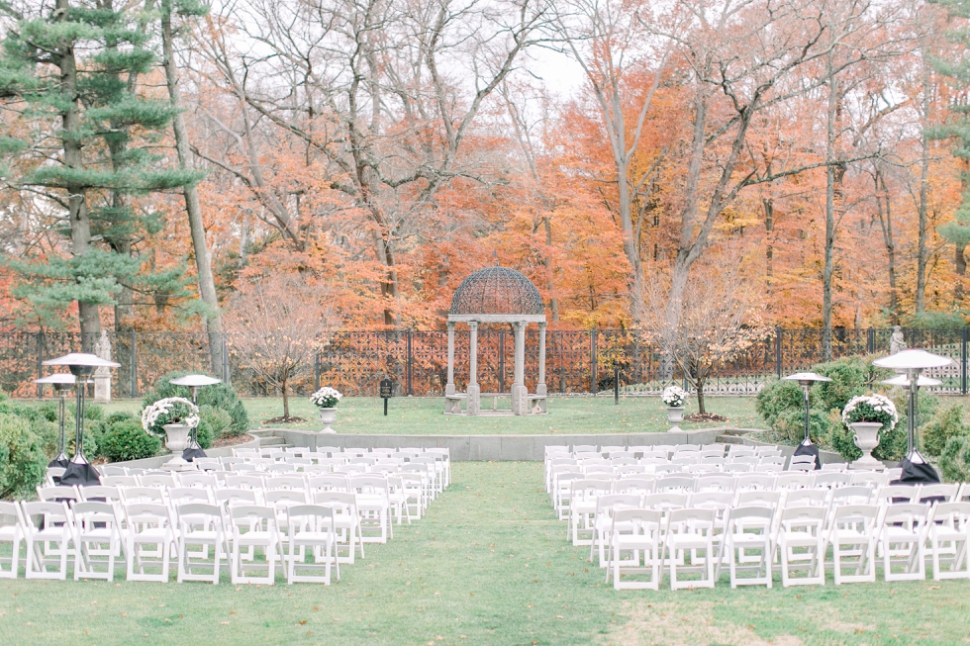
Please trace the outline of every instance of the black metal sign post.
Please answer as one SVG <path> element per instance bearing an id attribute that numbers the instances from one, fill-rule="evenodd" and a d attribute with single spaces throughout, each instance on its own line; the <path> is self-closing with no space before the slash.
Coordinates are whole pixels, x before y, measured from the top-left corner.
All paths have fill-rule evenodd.
<path id="1" fill-rule="evenodd" d="M 614 375 L 614 393 L 615 405 L 618 405 L 619 401 L 619 366 L 614 359 L 613 365 Z"/>
<path id="2" fill-rule="evenodd" d="M 393 383 L 390 378 L 384 377 L 380 382 L 379 386 L 380 392 L 380 396 L 383 400 L 384 406 L 384 416 L 387 416 L 388 412 L 388 401 L 393 395 Z"/>

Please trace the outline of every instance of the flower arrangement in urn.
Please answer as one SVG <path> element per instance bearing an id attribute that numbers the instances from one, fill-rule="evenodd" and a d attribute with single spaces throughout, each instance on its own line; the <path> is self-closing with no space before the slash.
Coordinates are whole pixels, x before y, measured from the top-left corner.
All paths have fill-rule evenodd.
<path id="1" fill-rule="evenodd" d="M 142 412 L 141 419 L 143 428 L 146 432 L 162 436 L 166 434 L 164 426 L 171 424 L 183 425 L 190 429 L 198 426 L 200 420 L 198 408 L 190 400 L 180 397 L 172 397 L 159 400 L 148 406 Z"/>
<path id="2" fill-rule="evenodd" d="M 682 408 L 685 406 L 688 395 L 686 391 L 678 386 L 674 385 L 664 389 L 661 396 L 663 403 L 670 408 Z"/>
<path id="3" fill-rule="evenodd" d="M 673 425 L 668 432 L 683 432 L 678 424 L 683 421 L 683 411 L 687 401 L 688 393 L 683 389 L 675 385 L 666 387 L 661 395 L 661 399 L 667 408 L 667 413 L 668 421 Z"/>
<path id="4" fill-rule="evenodd" d="M 310 396 L 310 401 L 320 409 L 321 419 L 325 426 L 321 433 L 336 433 L 330 426 L 336 419 L 336 405 L 342 397 L 342 393 L 331 387 L 323 387 Z"/>
<path id="5" fill-rule="evenodd" d="M 895 406 L 892 401 L 883 395 L 875 394 L 854 396 L 845 406 L 842 413 L 842 422 L 855 432 L 854 438 L 856 445 L 863 451 L 863 456 L 851 464 L 854 468 L 867 469 L 879 469 L 883 468 L 882 462 L 871 456 L 871 451 L 878 445 L 880 433 L 891 431 L 898 422 L 898 414 Z"/>
<path id="6" fill-rule="evenodd" d="M 180 397 L 171 397 L 158 400 L 145 408 L 142 412 L 141 420 L 143 429 L 148 433 L 166 437 L 166 447 L 177 455 L 169 463 L 169 465 L 187 465 L 186 461 L 181 458 L 181 453 L 188 445 L 189 432 L 198 425 L 200 420 L 198 407 L 187 399 Z"/>

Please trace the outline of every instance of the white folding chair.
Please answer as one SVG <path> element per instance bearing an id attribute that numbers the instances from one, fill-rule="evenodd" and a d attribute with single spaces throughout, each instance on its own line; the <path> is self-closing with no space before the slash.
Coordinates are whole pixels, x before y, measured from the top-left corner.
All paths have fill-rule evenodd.
<path id="1" fill-rule="evenodd" d="M 223 554 L 229 555 L 224 521 L 220 507 L 211 504 L 189 503 L 176 508 L 178 523 L 178 574 L 177 579 L 180 583 L 187 580 L 210 582 L 218 585 L 220 574 L 220 559 Z M 207 556 L 209 546 L 212 550 L 211 561 Z M 200 547 L 196 552 L 189 549 L 193 546 Z"/>
<path id="2" fill-rule="evenodd" d="M 942 484 L 925 484 L 920 486 L 918 494 L 918 502 L 923 503 L 950 502 L 956 502 L 956 498 L 959 492 L 960 487 L 960 483 L 946 483 Z"/>
<path id="3" fill-rule="evenodd" d="M 149 487 L 170 488 L 176 486 L 173 475 L 171 474 L 152 474 L 151 473 L 138 476 L 140 486 L 145 487 Z"/>
<path id="4" fill-rule="evenodd" d="M 191 472 L 180 473 L 176 476 L 181 487 L 190 487 L 213 488 L 218 487 L 218 482 L 216 476 L 210 473 Z"/>
<path id="5" fill-rule="evenodd" d="M 75 551 L 74 566 L 74 581 L 82 579 L 104 579 L 112 582 L 114 578 L 115 556 L 120 550 L 122 540 L 119 522 L 113 505 L 103 502 L 79 502 L 72 506 Z"/>
<path id="6" fill-rule="evenodd" d="M 609 495 L 613 484 L 607 480 L 597 480 L 585 479 L 573 481 L 571 491 L 569 513 L 568 534 L 571 538 L 574 546 L 591 545 L 593 541 L 593 522 L 596 510 L 596 498 L 601 495 Z"/>
<path id="7" fill-rule="evenodd" d="M 22 501 L 22 511 L 23 531 L 26 547 L 26 559 L 25 578 L 30 579 L 53 579 L 66 580 L 67 560 L 70 545 L 73 539 L 73 532 L 70 512 L 65 502 Z"/>
<path id="8" fill-rule="evenodd" d="M 615 508 L 611 520 L 608 564 L 612 565 L 614 589 L 649 589 L 658 590 L 662 579 L 663 567 L 662 516 L 659 510 Z M 649 577 L 646 581 L 630 579 L 648 573 Z M 611 574 L 608 567 L 607 572 L 607 582 Z"/>
<path id="9" fill-rule="evenodd" d="M 363 541 L 382 544 L 387 542 L 389 536 L 393 538 L 393 527 L 391 520 L 390 501 L 387 480 L 384 476 L 364 475 L 351 477 L 349 484 L 352 491 L 356 494 L 357 504 Z M 376 530 L 376 534 L 369 533 Z"/>
<path id="10" fill-rule="evenodd" d="M 354 564 L 356 552 L 359 548 L 361 558 L 364 558 L 364 544 L 361 531 L 359 514 L 357 509 L 356 494 L 347 492 L 327 491 L 313 492 L 313 503 L 333 509 L 333 523 L 336 534 L 336 538 L 334 546 L 336 559 L 340 562 Z M 340 549 L 345 546 L 348 552 L 347 556 L 340 556 Z"/>
<path id="11" fill-rule="evenodd" d="M 697 478 L 695 486 L 695 491 L 719 491 L 725 493 L 734 493 L 734 477 L 725 475 L 704 475 Z"/>
<path id="12" fill-rule="evenodd" d="M 714 567 L 715 557 L 713 538 L 716 520 L 716 512 L 712 509 L 672 509 L 667 515 L 666 529 L 663 541 L 664 545 L 665 563 L 670 569 L 670 584 L 672 590 L 696 587 L 714 587 L 715 583 Z M 688 555 L 702 555 L 703 560 L 702 564 L 687 563 Z M 699 578 L 684 579 L 680 578 L 686 573 L 700 574 Z"/>
<path id="13" fill-rule="evenodd" d="M 951 579 L 970 579 L 970 561 L 967 557 L 968 538 L 970 540 L 970 502 L 946 502 L 936 504 L 933 508 L 931 521 L 928 525 L 927 545 L 931 553 L 934 580 Z"/>
<path id="14" fill-rule="evenodd" d="M 928 518 L 930 510 L 929 506 L 916 503 L 889 505 L 884 512 L 880 535 L 884 577 L 886 581 L 925 580 L 925 548 Z M 896 570 L 897 565 L 902 571 Z"/>
<path id="15" fill-rule="evenodd" d="M 83 502 L 96 502 L 121 503 L 121 496 L 119 487 L 113 486 L 94 486 L 87 486 L 79 487 L 79 493 Z"/>
<path id="16" fill-rule="evenodd" d="M 779 531 L 777 535 L 776 548 L 781 565 L 782 586 L 787 587 L 794 585 L 825 585 L 824 563 L 826 550 L 825 537 L 826 508 L 821 506 L 786 507 L 781 512 Z M 793 571 L 805 570 L 805 576 L 793 576 Z"/>
<path id="17" fill-rule="evenodd" d="M 170 556 L 176 544 L 175 525 L 172 519 L 171 510 L 167 505 L 155 503 L 131 503 L 123 506 L 127 529 L 126 536 L 127 572 L 126 577 L 128 581 L 144 581 L 169 582 Z"/>
<path id="18" fill-rule="evenodd" d="M 231 527 L 230 577 L 232 584 L 254 584 L 273 585 L 275 581 L 275 566 L 277 558 L 278 537 L 276 514 L 273 508 L 253 505 L 241 505 L 229 507 L 229 520 Z M 265 563 L 257 562 L 255 557 L 257 548 L 262 550 Z M 246 548 L 245 559 L 242 551 Z"/>
<path id="19" fill-rule="evenodd" d="M 103 486 L 109 486 L 118 488 L 139 486 L 138 481 L 138 477 L 133 475 L 116 476 L 102 475 L 99 479 Z"/>
<path id="20" fill-rule="evenodd" d="M 729 511 L 725 543 L 728 559 L 731 587 L 735 588 L 739 585 L 765 585 L 772 588 L 772 567 L 774 551 L 774 533 L 773 529 L 774 507 L 759 506 L 736 507 Z M 755 571 L 752 576 L 739 576 L 740 572 Z M 769 492 L 745 492 L 749 494 L 763 494 Z M 754 564 L 747 565 L 748 561 Z"/>
<path id="21" fill-rule="evenodd" d="M 593 524 L 593 540 L 590 546 L 589 561 L 593 562 L 594 552 L 598 547 L 599 567 L 608 567 L 606 551 L 610 541 L 610 533 L 614 526 L 613 513 L 616 509 L 625 508 L 638 508 L 642 497 L 638 494 L 605 494 L 597 497 L 596 502 L 596 509 Z"/>
<path id="22" fill-rule="evenodd" d="M 9 559 L 0 557 L 0 578 L 17 578 L 19 570 L 19 561 L 20 545 L 24 538 L 24 523 L 21 517 L 21 511 L 17 502 L 7 501 L 0 501 L 0 545 L 9 543 L 11 547 L 11 555 Z M 4 570 L 4 564 L 10 567 Z"/>
<path id="23" fill-rule="evenodd" d="M 827 540 L 832 549 L 833 559 L 833 577 L 836 585 L 854 582 L 876 582 L 875 562 L 875 552 L 876 536 L 875 527 L 880 508 L 875 505 L 845 505 L 835 507 Z M 843 574 L 843 568 L 854 568 L 854 574 Z"/>
<path id="24" fill-rule="evenodd" d="M 287 558 L 287 584 L 302 582 L 321 582 L 328 586 L 331 581 L 331 567 L 335 568 L 338 581 L 339 577 L 339 560 L 336 553 L 336 534 L 333 508 L 320 505 L 294 505 L 288 509 L 288 522 L 289 552 Z M 300 571 L 323 571 L 324 575 L 300 574 Z M 306 562 L 308 554 L 311 562 Z"/>

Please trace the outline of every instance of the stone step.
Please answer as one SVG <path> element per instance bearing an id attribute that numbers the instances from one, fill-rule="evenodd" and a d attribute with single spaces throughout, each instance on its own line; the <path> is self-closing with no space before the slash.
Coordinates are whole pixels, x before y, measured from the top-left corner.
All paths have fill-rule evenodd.
<path id="1" fill-rule="evenodd" d="M 293 446 L 286 442 L 285 438 L 274 436 L 269 436 L 267 437 L 260 437 L 260 447 L 274 447 L 287 448 Z"/>

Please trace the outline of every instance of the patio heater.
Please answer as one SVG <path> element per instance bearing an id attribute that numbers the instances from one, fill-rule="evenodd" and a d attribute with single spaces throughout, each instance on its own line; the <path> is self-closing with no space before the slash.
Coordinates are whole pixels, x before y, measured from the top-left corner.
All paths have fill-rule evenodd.
<path id="1" fill-rule="evenodd" d="M 58 467 L 65 468 L 69 465 L 69 460 L 65 453 L 65 427 L 66 397 L 68 392 L 74 385 L 76 380 L 74 375 L 61 373 L 33 380 L 33 383 L 44 385 L 48 384 L 52 385 L 59 396 L 59 408 L 58 417 L 59 421 L 58 454 L 48 465 L 48 467 Z"/>
<path id="2" fill-rule="evenodd" d="M 873 365 L 894 370 L 901 373 L 905 376 L 908 388 L 907 443 L 907 453 L 899 465 L 902 469 L 901 477 L 897 482 L 901 484 L 940 483 L 940 477 L 934 468 L 923 458 L 918 449 L 918 387 L 920 386 L 921 372 L 926 369 L 945 367 L 954 363 L 952 359 L 917 349 L 909 349 L 874 361 Z"/>
<path id="3" fill-rule="evenodd" d="M 66 467 L 60 483 L 65 486 L 78 485 L 83 486 L 100 484 L 99 475 L 95 468 L 88 462 L 83 453 L 84 416 L 85 396 L 85 383 L 87 379 L 97 368 L 104 367 L 114 368 L 121 366 L 118 363 L 106 360 L 92 354 L 84 353 L 70 353 L 70 354 L 42 362 L 46 366 L 66 366 L 75 378 L 77 384 L 76 395 L 75 453 Z"/>
<path id="4" fill-rule="evenodd" d="M 821 465 L 818 447 L 812 443 L 810 436 L 810 405 L 809 396 L 810 390 L 813 384 L 819 382 L 828 382 L 833 381 L 829 378 L 815 373 L 809 372 L 807 373 L 797 373 L 784 377 L 783 380 L 797 381 L 801 387 L 803 392 L 804 410 L 804 439 L 795 450 L 794 455 L 798 456 L 803 455 L 810 455 L 814 457 L 815 461 L 815 469 L 820 469 Z"/>
<path id="5" fill-rule="evenodd" d="M 170 380 L 170 383 L 174 385 L 190 387 L 192 391 L 192 403 L 197 405 L 198 390 L 201 387 L 222 383 L 222 380 L 204 375 L 198 374 L 192 374 Z M 205 458 L 206 454 L 197 441 L 197 427 L 192 429 L 188 447 L 183 451 L 182 458 L 190 463 L 196 458 Z"/>

